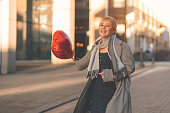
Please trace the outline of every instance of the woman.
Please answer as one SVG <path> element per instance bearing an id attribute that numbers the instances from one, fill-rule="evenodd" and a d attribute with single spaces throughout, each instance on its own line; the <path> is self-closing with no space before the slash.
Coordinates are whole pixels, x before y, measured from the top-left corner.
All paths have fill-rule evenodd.
<path id="1" fill-rule="evenodd" d="M 88 68 L 88 74 L 87 76 L 89 79 L 81 95 L 74 111 L 74 113 L 86 113 L 89 111 L 92 113 L 131 113 L 131 107 L 130 88 L 129 90 L 130 83 L 130 79 L 129 75 L 133 72 L 134 72 L 135 68 L 134 60 L 130 49 L 128 45 L 117 38 L 116 37 L 116 29 L 117 25 L 116 20 L 112 17 L 108 16 L 103 18 L 102 19 L 99 25 L 99 31 L 100 37 L 96 39 L 96 40 L 92 48 L 83 58 L 76 62 L 77 67 L 81 70 L 86 68 L 87 66 Z"/>

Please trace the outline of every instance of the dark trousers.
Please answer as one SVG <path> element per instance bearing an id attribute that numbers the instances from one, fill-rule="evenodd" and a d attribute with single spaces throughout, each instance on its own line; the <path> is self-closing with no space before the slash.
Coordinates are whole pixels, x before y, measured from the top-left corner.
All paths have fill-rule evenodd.
<path id="1" fill-rule="evenodd" d="M 116 86 L 114 82 L 113 81 L 109 82 L 103 82 L 103 80 L 99 74 L 97 79 L 96 77 L 93 81 L 93 85 L 91 95 L 91 113 L 105 113 L 105 112 L 107 105 L 113 96 L 115 92 L 116 88 Z"/>

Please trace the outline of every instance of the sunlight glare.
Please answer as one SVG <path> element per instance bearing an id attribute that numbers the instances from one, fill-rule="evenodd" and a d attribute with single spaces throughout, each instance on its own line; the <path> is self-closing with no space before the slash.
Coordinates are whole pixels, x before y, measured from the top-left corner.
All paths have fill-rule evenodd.
<path id="1" fill-rule="evenodd" d="M 169 8 L 170 2 L 170 0 L 153 0 L 155 1 L 151 0 L 143 0 L 145 4 L 151 8 L 156 15 L 158 15 L 158 16 L 161 21 L 162 22 L 168 26 L 169 28 L 170 26 L 170 17 L 169 13 L 170 7 Z"/>

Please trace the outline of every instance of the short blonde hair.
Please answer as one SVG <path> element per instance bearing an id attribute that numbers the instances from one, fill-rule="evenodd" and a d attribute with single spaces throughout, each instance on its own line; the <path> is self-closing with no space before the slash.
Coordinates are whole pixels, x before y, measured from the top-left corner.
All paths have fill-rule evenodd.
<path id="1" fill-rule="evenodd" d="M 114 18 L 110 16 L 105 16 L 107 17 L 103 17 L 102 20 L 108 20 L 112 22 L 113 24 L 113 29 L 115 35 L 117 27 L 117 22 L 115 18 L 114 20 Z"/>

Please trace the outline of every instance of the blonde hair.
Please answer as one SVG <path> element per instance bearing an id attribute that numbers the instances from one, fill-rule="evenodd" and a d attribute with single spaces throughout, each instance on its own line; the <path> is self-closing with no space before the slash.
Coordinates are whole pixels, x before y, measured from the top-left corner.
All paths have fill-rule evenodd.
<path id="1" fill-rule="evenodd" d="M 114 35 L 116 33 L 117 23 L 116 19 L 114 19 L 114 18 L 110 16 L 105 16 L 107 17 L 103 17 L 102 20 L 108 20 L 112 22 L 113 23 L 113 27 Z"/>

